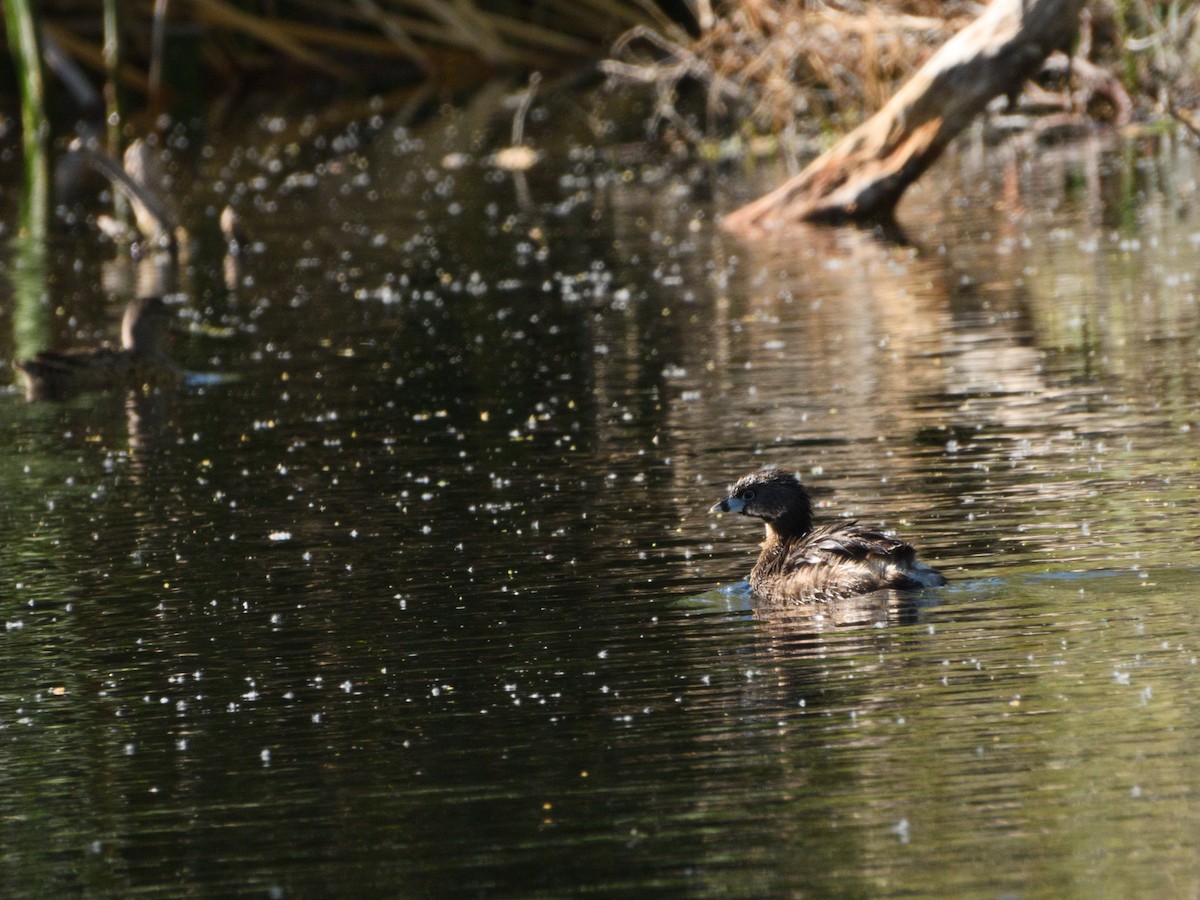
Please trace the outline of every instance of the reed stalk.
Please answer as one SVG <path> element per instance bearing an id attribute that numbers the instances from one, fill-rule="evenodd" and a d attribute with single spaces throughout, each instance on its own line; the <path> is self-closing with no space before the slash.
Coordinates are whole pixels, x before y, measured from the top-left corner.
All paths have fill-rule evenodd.
<path id="1" fill-rule="evenodd" d="M 49 127 L 45 109 L 44 82 L 38 26 L 31 0 L 3 0 L 6 27 L 11 52 L 20 81 L 25 179 L 19 214 L 20 226 L 11 246 L 16 270 L 11 277 L 14 303 L 13 316 L 14 350 L 19 358 L 45 339 L 47 331 L 46 310 L 42 300 L 45 288 L 47 227 L 49 208 L 49 164 L 47 151 Z"/>
<path id="2" fill-rule="evenodd" d="M 10 49 L 19 76 L 23 135 L 22 139 L 27 178 L 27 198 L 43 207 L 48 199 L 46 174 L 49 127 L 45 106 L 44 80 L 38 23 L 31 0 L 3 0 L 6 28 Z M 35 217 L 30 221 L 44 221 L 44 215 Z"/>
<path id="3" fill-rule="evenodd" d="M 50 336 L 49 311 L 43 300 L 46 294 L 47 254 L 45 239 L 48 215 L 48 167 L 43 164 L 27 168 L 25 192 L 21 199 L 19 213 L 20 227 L 10 246 L 13 269 L 7 277 L 12 289 L 12 340 L 14 359 L 26 358 L 46 347 Z M 39 178 L 43 179 L 40 185 L 30 183 Z"/>
<path id="4" fill-rule="evenodd" d="M 168 0 L 155 0 L 151 31 L 151 54 L 148 75 L 150 90 L 150 106 L 155 109 L 161 108 L 163 104 L 163 71 L 165 51 Z"/>
<path id="5" fill-rule="evenodd" d="M 121 152 L 120 141 L 121 107 L 120 96 L 120 68 L 121 56 L 120 23 L 117 6 L 117 0 L 103 0 L 103 31 L 104 37 L 102 50 L 104 63 L 105 77 L 104 94 L 106 118 L 107 142 L 109 152 L 115 156 Z"/>
<path id="6" fill-rule="evenodd" d="M 103 0 L 104 40 L 102 48 L 105 74 L 104 91 L 106 122 L 106 142 L 108 153 L 114 157 L 119 157 L 122 151 L 121 142 L 121 123 L 122 117 L 120 84 L 121 60 L 120 22 L 116 0 Z M 113 212 L 116 219 L 123 222 L 128 222 L 130 212 L 128 203 L 123 194 L 116 192 L 113 196 Z"/>

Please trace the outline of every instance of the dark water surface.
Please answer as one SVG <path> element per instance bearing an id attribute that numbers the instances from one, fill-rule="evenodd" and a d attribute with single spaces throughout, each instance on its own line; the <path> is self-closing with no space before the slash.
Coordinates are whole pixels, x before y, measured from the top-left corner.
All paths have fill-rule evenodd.
<path id="1" fill-rule="evenodd" d="M 386 125 L 313 148 L 269 118 L 224 143 L 177 149 L 174 179 L 195 244 L 165 284 L 186 332 L 172 352 L 197 377 L 179 391 L 28 406 L 16 388 L 0 395 L 0 605 L 0 869 L 5 895 L 562 895 L 575 892 L 752 896 L 1193 896 L 1200 892 L 1200 506 L 1196 428 L 1200 428 L 1200 204 L 1197 155 L 1172 144 L 1097 138 L 1059 148 L 964 147 L 929 176 L 902 208 L 909 246 L 839 230 L 743 244 L 713 226 L 714 215 L 755 190 L 743 174 L 629 162 L 579 143 L 548 151 L 523 186 L 493 167 L 463 124 L 422 134 Z M 705 514 L 733 478 L 767 462 L 796 467 L 813 487 L 823 517 L 849 516 L 905 535 L 953 579 L 946 589 L 809 610 L 758 608 L 743 586 L 760 535 L 752 523 Z M 37 336 L 65 345 L 109 335 L 135 273 L 95 233 L 86 202 L 55 222 L 44 260 L 15 240 L 21 173 L 9 144 L 1 178 L 0 356 L 6 364 Z M 255 243 L 228 284 L 215 215 L 232 200 Z"/>

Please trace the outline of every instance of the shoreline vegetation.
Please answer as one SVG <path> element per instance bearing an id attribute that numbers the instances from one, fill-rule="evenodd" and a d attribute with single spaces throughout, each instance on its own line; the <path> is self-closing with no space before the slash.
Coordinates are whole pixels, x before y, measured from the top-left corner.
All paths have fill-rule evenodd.
<path id="1" fill-rule="evenodd" d="M 960 0 L 896 0 L 872 5 L 850 0 L 465 0 L 329 0 L 268 4 L 252 0 L 162 0 L 143 6 L 61 0 L 44 4 L 5 0 L 8 64 L 0 66 L 0 91 L 18 98 L 27 156 L 43 154 L 51 122 L 72 121 L 77 134 L 118 160 L 126 144 L 169 123 L 211 120 L 235 98 L 264 95 L 284 101 L 304 94 L 361 109 L 361 98 L 388 95 L 389 106 L 441 103 L 468 95 L 502 75 L 510 83 L 542 83 L 543 98 L 560 85 L 577 86 L 580 73 L 606 82 L 610 93 L 640 99 L 617 107 L 646 121 L 622 123 L 701 155 L 817 154 L 835 133 L 857 133 L 927 64 L 1004 0 L 985 6 Z M 1062 5 L 1071 21 L 1055 29 L 1056 41 L 1016 67 L 1021 76 L 971 109 L 972 117 L 998 94 L 1008 94 L 1008 106 L 988 105 L 994 112 L 1017 113 L 1015 127 L 1036 128 L 1038 121 L 1105 121 L 1120 126 L 1170 117 L 1200 138 L 1200 6 L 1189 0 L 1103 0 L 1085 5 L 1080 0 Z"/>
<path id="2" fill-rule="evenodd" d="M 46 4 L 9 3 L 5 26 L 10 50 L 35 27 L 40 33 L 43 62 L 70 93 L 79 78 L 122 94 L 130 111 L 167 109 L 174 103 L 212 100 L 209 95 L 296 88 L 298 77 L 352 90 L 385 90 L 404 86 L 458 89 L 479 84 L 500 73 L 564 74 L 592 64 L 617 83 L 648 86 L 658 97 L 657 111 L 688 134 L 721 121 L 745 122 L 768 134 L 800 129 L 804 119 L 853 125 L 885 103 L 902 81 L 985 8 L 963 0 L 891 0 L 877 4 L 783 0 L 483 0 L 343 0 L 265 4 L 251 0 L 157 0 L 150 8 L 61 0 Z M 1200 13 L 1188 1 L 1108 0 L 1088 5 L 1073 59 L 1106 68 L 1133 94 L 1161 107 L 1192 112 L 1200 83 Z M 677 115 L 678 95 L 690 82 L 704 88 L 707 119 Z M 14 55 L 6 87 L 13 87 L 28 71 Z"/>

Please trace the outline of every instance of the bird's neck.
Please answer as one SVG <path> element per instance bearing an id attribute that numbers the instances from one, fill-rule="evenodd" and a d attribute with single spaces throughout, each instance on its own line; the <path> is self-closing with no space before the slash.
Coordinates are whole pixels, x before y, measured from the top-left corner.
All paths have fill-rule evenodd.
<path id="1" fill-rule="evenodd" d="M 761 545 L 761 552 L 754 569 L 760 575 L 775 571 L 784 565 L 789 556 L 790 547 L 808 535 L 812 529 L 811 519 L 807 516 L 799 516 L 765 523 L 765 538 Z"/>
<path id="2" fill-rule="evenodd" d="M 758 561 L 754 568 L 766 571 L 778 568 L 787 557 L 788 547 L 811 531 L 811 525 L 804 523 L 782 522 L 767 522 L 767 533 L 761 544 L 762 551 L 758 556 Z"/>
<path id="3" fill-rule="evenodd" d="M 786 515 L 778 519 L 766 523 L 766 539 L 764 546 L 770 544 L 777 543 L 781 545 L 804 537 L 811 532 L 813 527 L 810 510 L 804 509 Z"/>
<path id="4" fill-rule="evenodd" d="M 766 526 L 766 536 L 761 545 L 761 552 L 752 570 L 750 578 L 752 583 L 775 572 L 781 565 L 786 556 L 786 544 L 768 522 Z"/>

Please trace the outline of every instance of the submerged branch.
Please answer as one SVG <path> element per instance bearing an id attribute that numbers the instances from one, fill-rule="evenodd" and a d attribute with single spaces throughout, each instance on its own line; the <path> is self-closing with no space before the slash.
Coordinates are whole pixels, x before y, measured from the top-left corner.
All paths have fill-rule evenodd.
<path id="1" fill-rule="evenodd" d="M 781 187 L 730 214 L 723 224 L 732 231 L 752 232 L 804 221 L 833 222 L 889 219 L 903 192 L 938 158 L 949 142 L 995 97 L 1015 94 L 1054 50 L 1068 46 L 1076 31 L 1083 0 L 995 0 L 980 17 L 942 47 L 881 110 Z"/>

